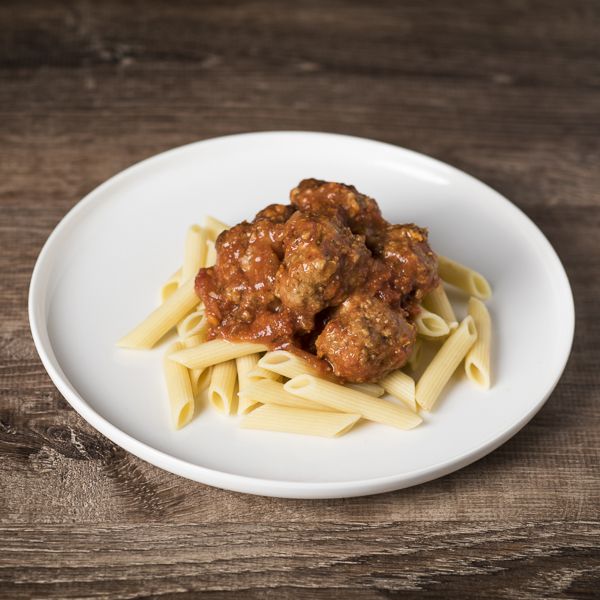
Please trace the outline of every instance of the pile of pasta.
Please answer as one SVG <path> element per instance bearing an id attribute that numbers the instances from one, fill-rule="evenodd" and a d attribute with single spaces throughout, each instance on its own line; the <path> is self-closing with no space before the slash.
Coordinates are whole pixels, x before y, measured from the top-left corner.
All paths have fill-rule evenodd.
<path id="1" fill-rule="evenodd" d="M 186 425 L 193 419 L 196 406 L 203 398 L 224 414 L 244 415 L 241 428 L 255 429 L 332 437 L 344 434 L 362 419 L 408 430 L 422 423 L 421 410 L 431 411 L 455 371 L 463 364 L 467 378 L 482 389 L 489 389 L 491 380 L 490 361 L 492 327 L 490 315 L 483 301 L 491 297 L 491 287 L 482 275 L 450 259 L 438 255 L 441 284 L 424 299 L 422 310 L 416 319 L 417 341 L 407 367 L 414 374 L 420 367 L 425 344 L 438 345 L 432 360 L 424 368 L 417 381 L 403 370 L 393 371 L 378 383 L 348 384 L 344 385 L 325 379 L 303 358 L 287 351 L 269 351 L 266 346 L 255 343 L 234 343 L 220 339 L 207 340 L 207 320 L 194 288 L 195 276 L 200 268 L 215 265 L 215 239 L 228 225 L 208 216 L 202 226 L 194 225 L 189 228 L 185 241 L 183 265 L 161 288 L 161 305 L 117 344 L 122 348 L 149 349 L 175 328 L 179 339 L 168 346 L 164 360 L 164 374 L 173 426 L 178 429 Z M 468 294 L 468 315 L 459 323 L 446 292 L 445 285 L 455 286 Z"/>

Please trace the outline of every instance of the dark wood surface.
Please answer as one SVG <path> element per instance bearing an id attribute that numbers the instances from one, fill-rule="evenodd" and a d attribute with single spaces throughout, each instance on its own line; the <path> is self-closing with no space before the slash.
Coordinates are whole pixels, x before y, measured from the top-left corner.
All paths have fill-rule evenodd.
<path id="1" fill-rule="evenodd" d="M 177 597 L 202 591 L 215 598 L 594 598 L 600 593 L 599 513 L 600 359 L 600 3 L 596 1 L 408 2 L 107 2 L 3 1 L 0 5 L 0 296 L 0 595 L 4 597 L 102 598 Z M 325 501 L 296 501 L 255 497 L 214 489 L 173 476 L 138 460 L 97 433 L 70 408 L 51 383 L 38 358 L 30 336 L 26 311 L 27 289 L 34 260 L 51 229 L 85 193 L 126 166 L 168 148 L 200 139 L 237 132 L 272 129 L 324 130 L 376 138 L 427 153 L 474 174 L 509 197 L 540 225 L 563 259 L 576 297 L 577 329 L 573 353 L 562 380 L 544 408 L 526 428 L 493 454 L 454 474 L 419 487 L 369 498 Z"/>

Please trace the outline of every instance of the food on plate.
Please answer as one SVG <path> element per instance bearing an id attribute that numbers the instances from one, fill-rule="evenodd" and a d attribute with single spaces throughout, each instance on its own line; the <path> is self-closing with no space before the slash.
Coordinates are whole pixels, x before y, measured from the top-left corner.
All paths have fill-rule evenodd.
<path id="1" fill-rule="evenodd" d="M 185 241 L 183 264 L 161 288 L 161 305 L 144 321 L 118 343 L 121 347 L 150 348 L 174 328 L 180 340 L 170 347 L 164 365 L 174 426 L 178 428 L 192 420 L 194 401 L 207 390 L 209 402 L 221 412 L 247 414 L 243 427 L 332 436 L 347 432 L 360 418 L 408 429 L 422 422 L 418 409 L 431 410 L 445 385 L 464 358 L 467 377 L 483 388 L 490 387 L 491 319 L 482 299 L 490 298 L 491 288 L 482 275 L 454 261 L 435 254 L 429 245 L 427 230 L 413 224 L 392 224 L 384 219 L 376 201 L 350 185 L 307 178 L 290 192 L 290 204 L 272 204 L 259 211 L 252 221 L 244 221 L 231 228 L 209 216 L 203 226 L 191 225 Z M 468 315 L 460 323 L 444 289 L 445 282 L 469 293 Z M 416 368 L 424 345 L 442 344 L 417 382 L 401 369 Z M 385 391 L 398 401 L 379 398 Z"/>

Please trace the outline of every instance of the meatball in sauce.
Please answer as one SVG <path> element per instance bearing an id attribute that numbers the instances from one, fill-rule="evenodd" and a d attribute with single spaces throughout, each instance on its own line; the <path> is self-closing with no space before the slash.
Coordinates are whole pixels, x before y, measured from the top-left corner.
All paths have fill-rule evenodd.
<path id="1" fill-rule="evenodd" d="M 413 320 L 418 313 L 422 298 L 438 284 L 437 260 L 427 241 L 427 231 L 412 224 L 393 225 L 384 220 L 375 200 L 359 192 L 351 185 L 306 178 L 290 192 L 291 204 L 273 204 L 260 211 L 251 223 L 243 222 L 220 234 L 216 242 L 217 260 L 214 267 L 200 269 L 196 279 L 196 292 L 204 303 L 209 324 L 209 338 L 223 338 L 232 341 L 257 341 L 273 349 L 284 349 L 299 353 L 321 369 L 325 376 L 348 382 L 373 382 L 405 364 L 411 354 L 416 334 Z"/>

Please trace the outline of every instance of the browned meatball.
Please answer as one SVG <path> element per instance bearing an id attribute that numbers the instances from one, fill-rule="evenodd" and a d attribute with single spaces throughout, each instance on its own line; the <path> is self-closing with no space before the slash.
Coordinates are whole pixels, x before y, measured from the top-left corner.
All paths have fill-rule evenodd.
<path id="1" fill-rule="evenodd" d="M 296 210 L 293 206 L 281 204 L 271 204 L 257 213 L 254 222 L 255 222 L 261 219 L 265 219 L 275 223 L 285 223 Z"/>
<path id="2" fill-rule="evenodd" d="M 347 381 L 360 382 L 374 382 L 379 380 L 391 371 L 405 364 L 413 347 L 416 335 L 415 327 L 406 320 L 402 311 L 394 310 L 383 301 L 365 294 L 355 293 L 339 306 L 316 340 L 317 355 L 329 362 L 335 375 Z"/>
<path id="3" fill-rule="evenodd" d="M 363 238 L 352 234 L 350 230 L 338 222 L 330 220 L 326 217 L 297 212 L 285 223 L 284 242 L 284 258 L 282 266 L 277 275 L 275 293 L 286 307 L 298 313 L 298 324 L 300 329 L 308 330 L 312 328 L 314 315 L 326 307 L 339 305 L 358 286 L 366 281 L 370 253 L 363 243 Z"/>
<path id="4" fill-rule="evenodd" d="M 438 284 L 437 265 L 437 259 L 430 247 L 427 240 L 427 230 L 420 228 L 413 224 L 405 224 L 403 225 L 390 225 L 386 230 L 383 236 L 381 245 L 377 250 L 382 261 L 389 270 L 390 275 L 389 284 L 393 291 L 401 298 L 410 297 L 411 301 L 419 301 Z"/>
<path id="5" fill-rule="evenodd" d="M 382 229 L 387 226 L 387 222 L 382 218 L 380 210 L 375 200 L 358 192 L 354 186 L 312 179 L 305 179 L 295 188 L 290 193 L 291 202 L 298 210 L 326 216 L 330 218 L 341 218 L 354 234 L 363 234 L 369 247 L 377 242 Z"/>
<path id="6" fill-rule="evenodd" d="M 274 286 L 277 272 L 280 266 L 280 260 L 273 237 L 282 238 L 284 225 L 272 223 L 266 220 L 260 220 L 254 223 L 244 222 L 221 233 L 216 242 L 217 262 L 214 267 L 200 270 L 196 279 L 196 291 L 205 304 L 211 327 L 210 334 L 212 338 L 218 333 L 226 337 L 241 338 L 251 329 L 256 337 L 260 337 L 259 325 L 255 319 L 265 320 L 266 336 L 270 331 L 276 336 L 276 329 L 281 328 L 289 338 L 292 332 L 288 328 L 288 323 L 269 323 L 267 318 L 280 310 L 280 303 L 274 294 Z"/>

